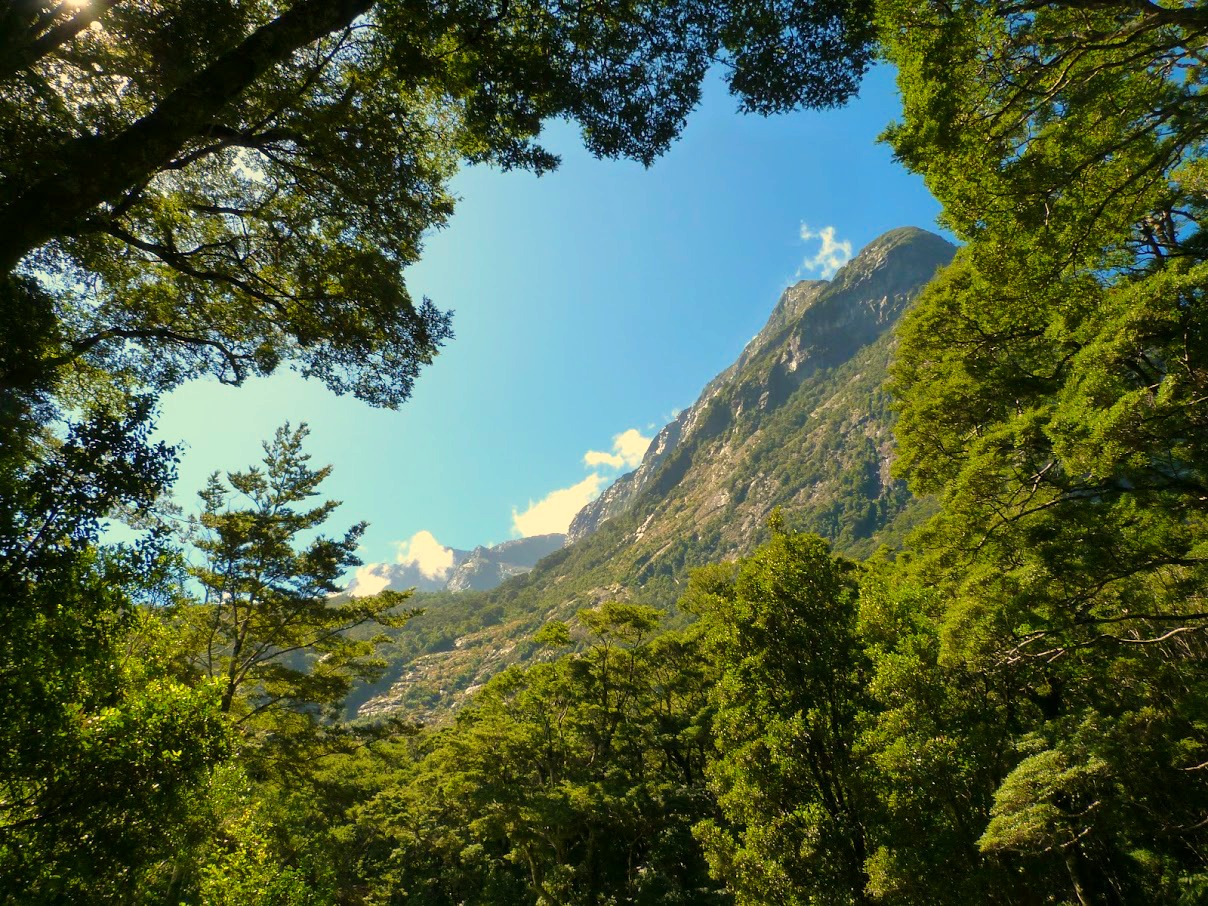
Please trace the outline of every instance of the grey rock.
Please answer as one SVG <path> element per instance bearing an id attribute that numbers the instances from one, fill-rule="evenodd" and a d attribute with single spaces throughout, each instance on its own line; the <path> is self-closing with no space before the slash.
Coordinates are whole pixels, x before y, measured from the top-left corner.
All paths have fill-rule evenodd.
<path id="1" fill-rule="evenodd" d="M 630 510 L 637 499 L 659 479 L 661 494 L 669 491 L 679 479 L 658 472 L 673 452 L 714 437 L 747 407 L 774 408 L 819 369 L 840 364 L 889 329 L 912 298 L 955 253 L 955 247 L 941 237 L 919 228 L 903 227 L 883 234 L 863 249 L 829 281 L 809 280 L 796 283 L 782 294 L 763 329 L 747 345 L 736 361 L 706 385 L 699 398 L 658 433 L 638 468 L 618 478 L 600 497 L 586 506 L 571 520 L 566 544 L 573 544 L 596 531 L 604 522 Z M 710 404 L 726 390 L 740 388 L 750 367 L 770 355 L 773 359 L 760 382 L 742 388 L 730 413 L 710 409 Z"/>

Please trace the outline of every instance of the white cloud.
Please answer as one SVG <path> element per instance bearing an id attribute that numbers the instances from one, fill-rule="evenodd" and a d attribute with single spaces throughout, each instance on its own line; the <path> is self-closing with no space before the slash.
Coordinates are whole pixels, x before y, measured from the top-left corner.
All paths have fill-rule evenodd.
<path id="1" fill-rule="evenodd" d="M 613 440 L 613 450 L 623 457 L 626 465 L 632 468 L 640 464 L 643 457 L 650 445 L 652 438 L 643 435 L 636 429 L 631 428 L 620 434 L 615 436 Z"/>
<path id="2" fill-rule="evenodd" d="M 554 533 L 564 533 L 579 510 L 597 497 L 608 482 L 603 476 L 593 473 L 582 481 L 569 487 L 555 490 L 536 503 L 530 500 L 528 507 L 524 512 L 512 511 L 513 529 L 523 537 Z"/>
<path id="3" fill-rule="evenodd" d="M 348 594 L 353 597 L 368 597 L 379 593 L 389 585 L 390 579 L 388 572 L 389 568 L 387 564 L 377 563 L 372 563 L 359 567 L 356 571 L 352 580 L 347 589 Z"/>
<path id="4" fill-rule="evenodd" d="M 651 438 L 644 436 L 636 429 L 632 428 L 613 436 L 612 453 L 590 450 L 584 455 L 584 464 L 590 468 L 605 466 L 612 468 L 628 467 L 632 469 L 638 466 L 651 442 Z"/>
<path id="5" fill-rule="evenodd" d="M 835 227 L 825 226 L 816 231 L 810 229 L 807 224 L 802 223 L 800 229 L 800 237 L 803 241 L 820 240 L 820 248 L 815 256 L 804 260 L 798 270 L 798 278 L 805 272 L 815 273 L 823 279 L 829 279 L 852 258 L 852 245 L 848 240 L 835 241 Z"/>
<path id="6" fill-rule="evenodd" d="M 406 541 L 398 542 L 396 560 L 398 564 L 414 566 L 428 579 L 444 579 L 454 566 L 454 554 L 452 550 L 439 543 L 430 531 L 421 530 Z"/>
<path id="7" fill-rule="evenodd" d="M 624 464 L 625 460 L 621 455 L 591 450 L 584 455 L 584 464 L 589 467 L 606 466 L 610 468 L 619 468 Z"/>

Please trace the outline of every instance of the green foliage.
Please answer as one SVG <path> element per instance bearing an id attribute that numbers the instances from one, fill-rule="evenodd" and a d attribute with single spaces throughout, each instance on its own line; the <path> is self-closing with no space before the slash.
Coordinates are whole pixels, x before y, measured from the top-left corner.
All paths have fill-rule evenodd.
<path id="1" fill-rule="evenodd" d="M 384 635 L 357 636 L 351 632 L 361 627 L 401 627 L 412 614 L 400 608 L 409 596 L 388 591 L 373 597 L 333 601 L 341 575 L 361 562 L 354 555 L 365 524 L 355 525 L 337 540 L 317 533 L 339 502 L 308 505 L 331 468 L 312 469 L 301 446 L 308 432 L 305 424 L 294 431 L 286 424 L 265 447 L 263 467 L 227 474 L 225 483 L 215 474 L 200 495 L 204 505 L 194 543 L 204 560 L 189 572 L 205 591 L 204 601 L 179 607 L 176 622 L 191 674 L 220 688 L 220 708 L 251 744 L 276 750 L 270 757 L 285 757 L 288 770 L 295 770 L 306 746 L 332 742 L 342 734 L 334 723 L 354 682 L 375 679 L 384 665 L 378 649 L 388 641 Z"/>
<path id="2" fill-rule="evenodd" d="M 570 621 L 550 620 L 537 634 L 547 651 L 578 644 L 579 652 L 523 670 L 511 669 L 480 689 L 453 726 L 420 737 L 415 766 L 403 769 L 359 815 L 356 834 L 369 856 L 360 867 L 383 902 L 405 897 L 437 903 L 644 902 L 650 878 L 675 879 L 651 901 L 769 903 L 1194 902 L 1204 883 L 1193 842 L 1178 838 L 1202 819 L 1205 803 L 1196 776 L 1205 709 L 1202 685 L 1183 663 L 1087 647 L 1057 660 L 1005 670 L 945 655 L 950 603 L 944 587 L 922 588 L 910 577 L 922 561 L 910 556 L 858 570 L 815 537 L 787 533 L 780 515 L 771 521 L 772 540 L 739 563 L 697 569 L 679 608 L 702 617 L 685 635 L 658 635 L 654 612 L 634 605 L 605 604 Z M 656 801 L 679 861 L 669 865 L 641 842 L 652 819 L 639 805 Z M 664 707 L 653 725 L 646 710 L 670 690 L 686 698 Z M 610 867 L 640 864 L 641 882 Z M 703 879 L 705 860 L 724 892 Z M 675 873 L 691 853 L 694 875 Z"/>
<path id="3" fill-rule="evenodd" d="M 206 773 L 228 751 L 215 688 L 185 686 L 174 673 L 171 639 L 142 606 L 171 597 L 173 554 L 154 534 L 135 545 L 98 544 L 103 516 L 115 509 L 139 510 L 148 506 L 172 475 L 172 450 L 148 442 L 150 406 L 143 400 L 123 409 L 95 402 L 57 438 L 50 433 L 55 407 L 15 395 L 9 397 L 20 417 L 38 418 L 41 430 L 26 433 L 5 419 L 6 442 L 0 449 L 0 621 L 0 759 L 0 888 L 23 903 L 116 900 L 137 889 L 144 874 L 172 853 L 183 833 L 191 794 L 204 785 Z"/>
<path id="4" fill-rule="evenodd" d="M 661 612 L 640 605 L 609 603 L 579 614 L 577 629 L 587 647 L 554 662 L 505 672 L 483 688 L 453 726 L 432 736 L 419 763 L 361 813 L 363 820 L 394 847 L 381 869 L 381 901 L 421 900 L 428 903 L 706 903 L 727 901 L 708 879 L 689 826 L 712 810 L 704 786 L 704 763 L 709 746 L 707 679 L 711 672 L 696 636 L 661 635 L 652 640 Z"/>
<path id="5" fill-rule="evenodd" d="M 864 902 L 871 795 L 861 778 L 862 763 L 854 749 L 857 720 L 864 707 L 864 658 L 856 637 L 856 586 L 853 563 L 832 557 L 826 542 L 816 536 L 785 534 L 773 520 L 771 541 L 742 563 L 732 583 L 712 571 L 697 579 L 690 605 L 700 610 L 710 649 L 722 673 L 715 689 L 718 756 L 708 770 L 725 822 L 704 822 L 697 830 L 716 876 L 724 879 L 740 904 Z"/>
<path id="6" fill-rule="evenodd" d="M 126 638 L 135 651 L 115 651 L 101 683 L 89 689 L 91 700 L 64 701 L 66 714 L 50 712 L 38 722 L 38 739 L 22 747 L 19 763 L 10 758 L 1 791 L 3 807 L 0 835 L 0 875 L 7 893 L 26 903 L 110 901 L 134 895 L 148 885 L 148 876 L 184 844 L 192 800 L 204 790 L 208 769 L 227 754 L 227 744 L 214 688 L 192 689 L 166 674 L 162 639 L 148 639 L 163 630 L 144 616 Z M 145 645 L 161 648 L 161 652 L 137 650 Z"/>
<path id="7" fill-rule="evenodd" d="M 396 406 L 407 398 L 419 370 L 451 335 L 449 315 L 409 295 L 402 272 L 420 256 L 423 235 L 445 224 L 454 204 L 447 184 L 463 160 L 546 171 L 558 160 L 536 142 L 545 121 L 577 120 L 591 152 L 652 162 L 679 134 L 713 62 L 725 61 L 732 89 L 745 108 L 763 113 L 838 104 L 853 95 L 870 60 L 872 31 L 868 0 L 825 0 L 796 4 L 637 1 L 611 5 L 606 16 L 546 0 L 417 4 L 388 0 L 304 0 L 282 5 L 259 0 L 233 5 L 200 0 L 96 0 L 87 4 L 19 3 L 0 13 L 0 256 L 0 272 L 38 283 L 49 297 L 31 315 L 48 347 L 31 379 L 80 358 L 160 390 L 204 371 L 234 384 L 284 363 L 377 405 Z"/>
<path id="8" fill-rule="evenodd" d="M 1203 104 L 1208 18 L 1196 4 L 890 3 L 881 6 L 887 55 L 899 68 L 905 119 L 886 134 L 903 162 L 923 175 L 944 206 L 944 221 L 968 243 L 903 322 L 893 386 L 900 398 L 899 469 L 917 492 L 938 494 L 941 510 L 916 539 L 912 575 L 937 589 L 938 670 L 982 677 L 1001 695 L 1011 753 L 993 771 L 992 812 L 978 839 L 982 856 L 1014 871 L 1018 897 L 1050 895 L 1078 902 L 1177 902 L 1202 889 L 1206 802 L 1200 773 L 1207 748 L 1204 679 L 1208 461 L 1205 457 L 1205 362 L 1204 126 L 1191 112 Z"/>
<path id="9" fill-rule="evenodd" d="M 1013 885 L 1019 881 L 996 862 L 982 858 L 976 846 L 977 837 L 988 821 L 995 788 L 1012 763 L 1012 703 L 1000 677 L 941 662 L 939 628 L 942 599 L 932 591 L 922 591 L 879 568 L 871 569 L 861 579 L 857 632 L 870 665 L 867 683 L 869 706 L 856 747 L 871 768 L 865 779 L 876 793 L 879 807 L 875 827 L 870 834 L 870 854 L 865 864 L 869 895 L 878 902 L 951 904 L 1013 902 Z"/>
<path id="10" fill-rule="evenodd" d="M 993 4 L 963 3 L 952 6 L 886 4 L 890 56 L 901 66 L 906 119 L 888 133 L 900 157 L 927 177 L 953 229 L 970 240 L 956 265 L 929 288 L 903 325 L 894 387 L 901 397 L 900 468 L 918 491 L 942 493 L 944 513 L 925 542 L 942 570 L 961 579 L 952 628 L 975 652 L 1018 647 L 1021 655 L 1100 639 L 1157 637 L 1197 617 L 1204 584 L 1205 417 L 1204 257 L 1200 233 L 1202 126 L 1175 112 L 1195 107 L 1203 89 L 1198 53 L 1206 34 L 1202 14 L 1107 3 L 1093 11 L 1057 3 L 1030 17 Z"/>
<path id="11" fill-rule="evenodd" d="M 1103 795 L 1100 790 L 1109 777 L 1108 764 L 1096 758 L 1072 764 L 1065 754 L 1056 750 L 1046 749 L 1024 759 L 1011 773 L 996 792 L 991 821 L 978 843 L 984 851 L 1009 850 L 1029 852 L 1059 851 L 1075 843 L 1093 827 L 1092 812 L 1101 805 Z"/>
<path id="12" fill-rule="evenodd" d="M 319 886 L 292 862 L 286 847 L 282 845 L 281 826 L 294 817 L 278 809 L 262 787 L 248 781 L 244 770 L 234 759 L 213 769 L 205 786 L 195 791 L 185 833 L 179 840 L 172 859 L 160 865 L 139 883 L 135 902 L 155 903 L 254 904 L 258 906 L 307 906 L 330 901 Z"/>

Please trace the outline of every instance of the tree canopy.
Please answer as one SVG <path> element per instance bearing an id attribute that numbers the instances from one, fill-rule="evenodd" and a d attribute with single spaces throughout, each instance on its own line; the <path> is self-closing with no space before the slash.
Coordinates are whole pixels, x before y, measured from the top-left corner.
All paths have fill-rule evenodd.
<path id="1" fill-rule="evenodd" d="M 902 410 L 899 465 L 918 491 L 943 494 L 947 506 L 935 528 L 949 541 L 933 545 L 961 575 L 964 634 L 991 619 L 991 646 L 1018 645 L 1015 655 L 1031 656 L 1058 646 L 1127 638 L 1135 642 L 1202 630 L 1208 478 L 1205 336 L 1205 133 L 1201 116 L 1208 20 L 1198 7 L 1105 2 L 1092 4 L 885 4 L 888 53 L 900 67 L 905 119 L 886 134 L 904 162 L 924 175 L 944 207 L 944 220 L 968 242 L 954 266 L 929 288 L 903 327 L 896 382 Z M 992 587 L 1010 609 L 989 612 L 976 602 Z"/>
<path id="2" fill-rule="evenodd" d="M 893 386 L 900 406 L 898 469 L 918 492 L 938 495 L 941 510 L 916 541 L 912 574 L 939 594 L 937 665 L 986 677 L 1009 705 L 999 712 L 1014 749 L 1006 766 L 979 757 L 997 786 L 978 845 L 982 853 L 1042 877 L 1077 902 L 1175 901 L 1175 889 L 1202 893 L 1204 766 L 1203 665 L 1208 649 L 1208 513 L 1206 301 L 1204 80 L 1208 17 L 1199 3 L 884 2 L 880 22 L 887 56 L 898 66 L 904 116 L 886 134 L 902 162 L 922 175 L 944 207 L 944 222 L 966 243 L 953 265 L 926 289 L 902 326 Z"/>
<path id="3" fill-rule="evenodd" d="M 0 891 L 23 902 L 604 904 L 608 903 L 1203 903 L 1208 895 L 1208 420 L 1205 66 L 1208 14 L 1201 2 L 941 0 L 839 0 L 635 0 L 623 3 L 198 0 L 14 1 L 0 9 L 0 733 Z M 649 162 L 677 136 L 710 65 L 723 65 L 742 106 L 757 113 L 843 102 L 869 63 L 874 29 L 901 82 L 904 115 L 885 135 L 903 162 L 926 179 L 964 248 L 920 296 L 896 335 L 897 469 L 935 514 L 903 548 L 856 564 L 771 516 L 771 539 L 747 558 L 697 571 L 677 605 L 679 632 L 620 586 L 581 588 L 592 605 L 569 617 L 568 599 L 532 601 L 536 636 L 510 640 L 533 662 L 492 678 L 442 726 L 347 720 L 342 708 L 408 620 L 404 595 L 340 596 L 364 525 L 321 535 L 337 503 L 313 501 L 331 468 L 310 465 L 302 429 L 281 428 L 258 466 L 213 477 L 192 521 L 162 503 L 174 477 L 175 450 L 152 438 L 154 395 L 204 371 L 233 383 L 285 363 L 377 405 L 397 406 L 450 331 L 449 315 L 408 295 L 403 272 L 453 209 L 447 182 L 464 161 L 543 170 L 558 163 L 539 143 L 542 123 L 558 116 L 578 121 L 591 151 Z M 516 614 L 445 598 L 440 641 Z M 873 514 L 851 487 L 831 521 L 855 524 Z M 794 402 L 795 424 L 827 425 L 808 395 Z M 105 536 L 110 517 L 138 529 L 129 544 Z M 860 469 L 881 469 L 880 448 L 869 447 Z M 769 421 L 762 444 L 792 441 Z"/>
<path id="4" fill-rule="evenodd" d="M 284 363 L 377 405 L 396 406 L 408 396 L 419 369 L 451 335 L 449 314 L 408 294 L 402 271 L 419 257 L 424 233 L 444 224 L 453 207 L 448 181 L 463 160 L 545 171 L 558 161 L 538 143 L 543 123 L 555 117 L 576 120 L 592 152 L 650 162 L 674 140 L 698 100 L 705 71 L 720 62 L 743 108 L 761 113 L 841 103 L 854 93 L 870 60 L 872 35 L 868 0 L 589 3 L 536 0 L 433 2 L 370 0 L 222 3 L 207 0 L 92 0 L 86 3 L 10 3 L 0 13 L 3 49 L 0 79 L 0 271 L 35 279 L 43 345 L 25 358 L 34 371 L 82 359 L 161 389 L 202 371 L 232 383 Z M 21 283 L 9 278 L 3 293 L 4 317 L 29 305 Z M 29 376 L 9 365 L 5 383 Z"/>

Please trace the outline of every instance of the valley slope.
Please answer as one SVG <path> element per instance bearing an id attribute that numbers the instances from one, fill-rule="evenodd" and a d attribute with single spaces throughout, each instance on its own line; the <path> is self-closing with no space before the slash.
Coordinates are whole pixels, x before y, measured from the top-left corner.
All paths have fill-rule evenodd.
<path id="1" fill-rule="evenodd" d="M 706 386 L 697 401 L 658 433 L 639 468 L 624 476 L 574 518 L 567 546 L 544 558 L 529 572 L 488 591 L 418 595 L 414 603 L 426 610 L 401 633 L 399 657 L 384 681 L 356 698 L 362 717 L 401 710 L 421 718 L 446 712 L 502 668 L 543 655 L 530 636 L 544 623 L 610 599 L 634 600 L 672 609 L 691 568 L 746 554 L 766 538 L 766 521 L 773 508 L 782 508 L 788 528 L 825 535 L 840 552 L 860 558 L 883 544 L 893 545 L 926 513 L 926 502 L 913 499 L 903 484 L 890 476 L 893 416 L 884 384 L 893 346 L 892 326 L 921 288 L 955 254 L 953 245 L 923 229 L 901 228 L 879 237 L 828 281 L 804 281 L 785 290 L 765 326 L 736 361 Z"/>

